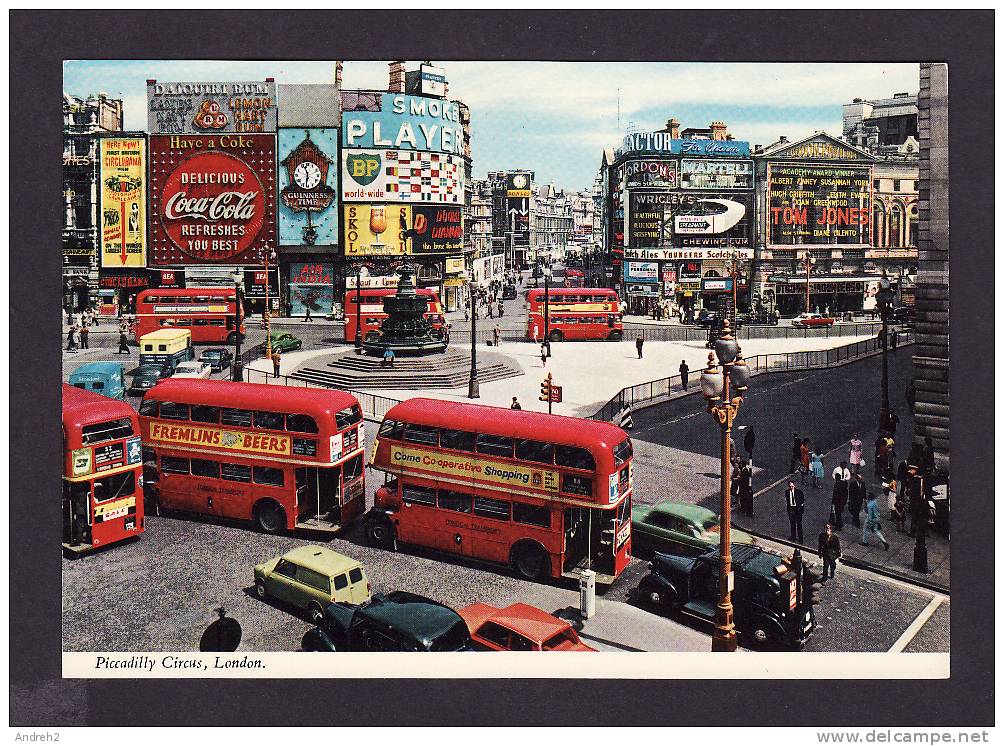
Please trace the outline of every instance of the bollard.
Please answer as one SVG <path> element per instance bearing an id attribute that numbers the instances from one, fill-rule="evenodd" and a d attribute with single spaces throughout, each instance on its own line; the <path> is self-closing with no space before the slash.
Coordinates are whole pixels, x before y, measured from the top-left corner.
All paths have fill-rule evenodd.
<path id="1" fill-rule="evenodd" d="M 589 619 L 595 615 L 595 586 L 596 572 L 587 569 L 580 572 L 580 613 L 584 619 Z"/>

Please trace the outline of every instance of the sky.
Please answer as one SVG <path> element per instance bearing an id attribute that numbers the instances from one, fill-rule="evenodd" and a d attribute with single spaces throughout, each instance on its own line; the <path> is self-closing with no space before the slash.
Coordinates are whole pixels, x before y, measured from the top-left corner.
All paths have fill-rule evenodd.
<path id="1" fill-rule="evenodd" d="M 537 183 L 550 183 L 567 190 L 590 190 L 605 147 L 616 148 L 627 130 L 650 131 L 663 128 L 668 118 L 675 117 L 686 127 L 707 127 L 712 120 L 724 121 L 734 138 L 766 146 L 783 135 L 794 141 L 822 130 L 841 136 L 841 105 L 856 99 L 890 98 L 896 92 L 918 93 L 919 64 L 902 63 L 644 63 L 462 62 L 434 61 L 446 70 L 450 98 L 464 101 L 471 109 L 472 160 L 475 177 L 482 178 L 489 170 L 533 169 Z M 124 100 L 125 127 L 129 130 L 146 130 L 146 80 L 175 81 L 248 81 L 274 77 L 278 83 L 333 83 L 335 61 L 165 61 L 79 60 L 64 62 L 64 92 L 85 96 L 99 91 Z M 388 80 L 387 62 L 345 62 L 343 88 L 386 89 Z M 406 69 L 416 69 L 419 61 L 411 61 Z"/>

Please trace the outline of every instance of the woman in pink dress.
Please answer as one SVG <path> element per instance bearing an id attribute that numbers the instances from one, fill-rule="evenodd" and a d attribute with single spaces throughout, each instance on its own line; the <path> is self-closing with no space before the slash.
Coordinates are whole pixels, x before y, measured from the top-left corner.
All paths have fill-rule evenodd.
<path id="1" fill-rule="evenodd" d="M 848 460 L 851 471 L 855 474 L 860 473 L 862 458 L 862 442 L 856 432 L 850 442 L 850 450 Z"/>

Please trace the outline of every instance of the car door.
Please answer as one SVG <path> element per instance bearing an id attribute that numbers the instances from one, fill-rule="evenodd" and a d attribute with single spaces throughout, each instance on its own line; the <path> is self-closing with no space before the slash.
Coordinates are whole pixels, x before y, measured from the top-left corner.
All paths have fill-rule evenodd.
<path id="1" fill-rule="evenodd" d="M 305 608 L 313 601 L 317 601 L 324 605 L 331 602 L 331 578 L 323 574 L 304 567 L 297 567 L 296 582 L 294 589 L 294 597 L 291 602 L 299 608 Z"/>
<path id="2" fill-rule="evenodd" d="M 285 559 L 280 559 L 275 568 L 266 581 L 266 587 L 268 594 L 277 600 L 287 603 L 291 602 L 297 592 L 296 579 L 297 565 Z"/>

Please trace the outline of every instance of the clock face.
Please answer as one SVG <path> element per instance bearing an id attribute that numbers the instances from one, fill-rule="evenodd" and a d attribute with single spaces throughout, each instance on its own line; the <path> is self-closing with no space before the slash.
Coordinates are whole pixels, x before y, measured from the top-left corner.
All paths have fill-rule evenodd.
<path id="1" fill-rule="evenodd" d="M 528 181 L 527 177 L 522 174 L 518 174 L 513 177 L 513 184 L 515 188 L 521 189 L 525 187 Z"/>
<path id="2" fill-rule="evenodd" d="M 320 183 L 321 177 L 321 172 L 317 165 L 313 162 L 305 161 L 297 166 L 293 174 L 293 180 L 297 186 L 303 189 L 313 189 Z"/>

